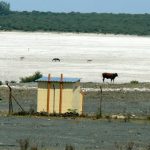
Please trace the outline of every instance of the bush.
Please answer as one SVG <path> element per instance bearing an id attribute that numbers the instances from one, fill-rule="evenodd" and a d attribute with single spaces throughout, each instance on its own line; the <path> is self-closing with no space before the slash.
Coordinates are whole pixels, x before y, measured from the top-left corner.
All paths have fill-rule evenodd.
<path id="1" fill-rule="evenodd" d="M 6 2 L 2 1 L 0 1 L 0 14 L 7 14 L 10 10 L 10 4 Z"/>
<path id="2" fill-rule="evenodd" d="M 0 85 L 4 84 L 2 83 L 4 82 L 0 81 Z"/>
<path id="3" fill-rule="evenodd" d="M 17 82 L 13 80 L 11 81 L 9 82 L 11 83 L 17 83 Z"/>
<path id="4" fill-rule="evenodd" d="M 66 145 L 65 150 L 75 150 L 75 148 L 71 145 Z"/>
<path id="5" fill-rule="evenodd" d="M 29 140 L 27 139 L 22 140 L 24 139 L 20 139 L 18 142 L 20 146 L 20 150 L 27 150 L 29 146 Z"/>
<path id="6" fill-rule="evenodd" d="M 42 77 L 42 74 L 38 71 L 36 72 L 32 75 L 27 77 L 24 77 L 20 78 L 20 83 L 34 82 L 36 80 Z"/>
<path id="7" fill-rule="evenodd" d="M 134 80 L 129 83 L 133 84 L 138 84 L 139 82 L 135 80 Z"/>
<path id="8" fill-rule="evenodd" d="M 18 140 L 18 142 L 20 147 L 20 150 L 27 150 L 30 149 L 30 150 L 38 150 L 38 147 L 36 145 L 32 145 L 30 144 L 29 139 L 20 139 L 20 140 Z M 31 146 L 30 146 L 31 145 Z"/>
<path id="9" fill-rule="evenodd" d="M 75 117 L 76 115 L 76 117 L 80 115 L 77 113 L 77 109 L 68 109 L 68 112 L 64 113 L 63 116 L 66 117 Z"/>

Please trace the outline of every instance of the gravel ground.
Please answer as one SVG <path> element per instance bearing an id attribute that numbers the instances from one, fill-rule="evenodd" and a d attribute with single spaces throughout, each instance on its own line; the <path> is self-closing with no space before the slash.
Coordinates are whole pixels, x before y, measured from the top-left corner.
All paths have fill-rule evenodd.
<path id="1" fill-rule="evenodd" d="M 19 150 L 19 140 L 22 139 L 23 140 L 28 139 L 30 143 L 30 146 L 35 145 L 42 150 L 64 150 L 66 145 L 72 145 L 77 150 L 110 150 L 114 149 L 118 150 L 118 147 L 124 150 L 133 143 L 134 149 L 141 150 L 147 150 L 149 143 L 150 139 L 150 135 L 148 131 L 150 130 L 149 120 L 134 121 L 132 120 L 125 122 L 122 120 L 108 120 L 102 119 L 98 120 L 78 118 L 79 119 L 63 118 L 35 117 L 31 117 L 11 116 L 5 116 L 1 115 L 0 118 L 0 150 Z M 150 92 L 146 90 L 145 91 L 137 90 L 124 90 L 123 87 L 126 89 L 140 89 L 142 88 L 149 89 L 150 85 L 149 83 L 129 84 L 105 84 L 101 85 L 104 91 L 103 94 L 102 113 L 106 115 L 115 114 L 133 114 L 143 116 L 150 116 Z M 16 85 L 11 85 L 13 88 L 12 92 L 14 96 L 25 110 L 28 110 L 33 107 L 36 111 L 36 102 L 37 88 L 36 84 L 18 84 Z M 84 113 L 91 114 L 95 114 L 98 112 L 99 100 L 99 91 L 89 91 L 91 90 L 85 92 L 84 105 Z M 8 88 L 5 86 L 0 86 L 0 108 L 1 114 L 8 111 Z M 95 83 L 82 83 L 81 86 L 85 89 L 94 88 L 92 89 L 98 90 L 99 84 Z M 19 111 L 19 107 L 14 103 L 14 107 L 15 111 Z M 121 89 L 116 91 L 119 87 Z"/>
<path id="2" fill-rule="evenodd" d="M 104 115 L 120 114 L 129 114 L 138 115 L 143 116 L 141 115 L 149 116 L 150 114 L 150 85 L 149 83 L 145 83 L 133 84 L 127 83 L 125 84 L 102 84 L 103 90 L 102 99 L 103 97 L 102 106 L 102 110 Z M 13 95 L 18 101 L 24 109 L 28 111 L 32 108 L 36 111 L 37 89 L 37 85 L 35 84 L 21 84 L 23 85 L 17 84 L 19 85 L 12 85 L 12 93 Z M 98 86 L 96 86 L 100 84 L 94 83 L 81 83 L 81 86 L 85 93 L 84 98 L 84 113 L 86 114 L 90 114 L 90 115 L 98 113 L 99 107 L 100 94 Z M 5 86 L 1 86 L 0 89 L 0 99 L 1 97 L 0 106 L 0 110 L 3 111 L 8 111 L 8 88 Z M 19 108 L 14 101 L 14 110 L 18 112 Z"/>

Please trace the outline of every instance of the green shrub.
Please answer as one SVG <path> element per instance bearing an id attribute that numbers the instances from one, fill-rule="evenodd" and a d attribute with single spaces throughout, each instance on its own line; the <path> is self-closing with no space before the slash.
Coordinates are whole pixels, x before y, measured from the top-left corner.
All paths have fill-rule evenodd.
<path id="1" fill-rule="evenodd" d="M 13 80 L 11 81 L 9 82 L 11 83 L 17 83 L 17 82 Z"/>
<path id="2" fill-rule="evenodd" d="M 36 72 L 32 75 L 27 77 L 21 77 L 20 79 L 20 83 L 34 82 L 36 80 L 42 77 L 42 74 L 38 71 Z"/>
<path id="3" fill-rule="evenodd" d="M 27 150 L 29 146 L 29 139 L 21 139 L 18 141 L 20 148 L 20 150 Z"/>
<path id="4" fill-rule="evenodd" d="M 71 145 L 66 145 L 65 150 L 76 150 L 74 149 L 76 148 Z"/>
<path id="5" fill-rule="evenodd" d="M 0 85 L 4 84 L 2 83 L 4 82 L 0 81 Z"/>
<path id="6" fill-rule="evenodd" d="M 2 1 L 0 1 L 0 14 L 7 14 L 10 10 L 10 4 L 6 2 Z"/>
<path id="7" fill-rule="evenodd" d="M 78 116 L 80 115 L 77 113 L 77 109 L 68 109 L 68 112 L 64 113 L 63 115 L 64 117 L 67 116 L 65 117 L 69 116 L 67 117 L 71 116 L 69 117 L 73 116 L 71 117 L 75 116 L 73 117 Z"/>
<path id="8" fill-rule="evenodd" d="M 29 140 L 30 139 L 21 139 L 19 140 L 18 141 L 20 148 L 20 150 L 30 150 L 28 149 L 33 150 L 38 150 L 37 144 L 36 146 L 35 144 L 33 145 L 32 146 Z"/>
<path id="9" fill-rule="evenodd" d="M 134 84 L 138 84 L 139 82 L 135 80 L 133 80 L 129 83 Z"/>

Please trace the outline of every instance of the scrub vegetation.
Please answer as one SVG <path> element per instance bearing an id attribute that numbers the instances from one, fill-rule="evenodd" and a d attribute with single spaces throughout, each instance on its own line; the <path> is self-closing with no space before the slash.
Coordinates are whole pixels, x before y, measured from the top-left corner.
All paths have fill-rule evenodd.
<path id="1" fill-rule="evenodd" d="M 43 12 L 35 11 L 29 12 L 25 11 L 19 12 L 10 10 L 10 6 L 8 3 L 2 2 L 0 4 L 0 30 L 4 30 L 9 31 L 14 30 L 25 31 L 29 31 L 62 32 L 66 32 L 87 33 L 100 33 L 107 34 L 105 33 L 114 34 L 118 34 L 139 35 L 150 35 L 150 14 L 123 14 L 101 13 L 81 13 L 77 12 L 63 13 Z"/>
<path id="2" fill-rule="evenodd" d="M 38 71 L 36 72 L 32 75 L 27 77 L 21 77 L 20 80 L 21 83 L 33 82 L 38 79 L 42 77 L 42 74 Z"/>

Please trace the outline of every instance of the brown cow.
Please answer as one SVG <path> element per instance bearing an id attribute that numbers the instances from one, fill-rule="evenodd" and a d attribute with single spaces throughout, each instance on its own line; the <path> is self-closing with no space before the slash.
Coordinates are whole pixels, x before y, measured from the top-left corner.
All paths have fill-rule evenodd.
<path id="1" fill-rule="evenodd" d="M 105 77 L 107 79 L 111 79 L 111 83 L 113 80 L 113 83 L 116 76 L 117 78 L 118 74 L 116 73 L 102 73 L 103 81 L 104 83 Z"/>

